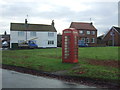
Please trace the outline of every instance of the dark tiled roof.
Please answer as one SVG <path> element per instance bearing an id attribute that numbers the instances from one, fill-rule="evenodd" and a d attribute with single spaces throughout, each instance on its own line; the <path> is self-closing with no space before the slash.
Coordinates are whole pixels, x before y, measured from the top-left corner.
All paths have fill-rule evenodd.
<path id="1" fill-rule="evenodd" d="M 74 28 L 80 30 L 97 30 L 93 25 L 92 23 L 88 23 L 78 22 L 72 22 L 70 26 L 70 28 Z"/>
<path id="2" fill-rule="evenodd" d="M 27 31 L 25 30 L 30 31 L 46 31 L 57 32 L 54 26 L 50 25 L 40 24 L 27 24 L 27 25 L 26 27 L 25 23 L 11 23 L 10 30 L 13 31 Z"/>
<path id="3" fill-rule="evenodd" d="M 114 27 L 120 34 L 120 27 L 116 27 L 114 25 Z"/>

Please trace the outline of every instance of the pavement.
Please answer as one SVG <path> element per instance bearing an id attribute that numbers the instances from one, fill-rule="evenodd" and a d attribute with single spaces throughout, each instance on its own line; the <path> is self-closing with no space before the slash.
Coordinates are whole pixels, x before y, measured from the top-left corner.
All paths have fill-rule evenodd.
<path id="1" fill-rule="evenodd" d="M 97 87 L 83 85 L 75 83 L 66 82 L 64 81 L 51 78 L 42 77 L 40 76 L 36 76 L 28 74 L 21 73 L 14 71 L 3 69 L 0 69 L 0 71 L 2 70 L 2 88 L 95 88 Z"/>

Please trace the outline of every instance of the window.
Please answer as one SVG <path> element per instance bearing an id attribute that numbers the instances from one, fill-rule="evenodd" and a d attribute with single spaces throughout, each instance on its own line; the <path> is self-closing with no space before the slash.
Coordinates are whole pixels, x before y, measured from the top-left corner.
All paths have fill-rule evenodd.
<path id="1" fill-rule="evenodd" d="M 92 35 L 95 35 L 95 31 L 92 31 Z"/>
<path id="2" fill-rule="evenodd" d="M 54 43 L 54 41 L 50 40 L 48 41 L 48 45 L 53 45 Z"/>
<path id="3" fill-rule="evenodd" d="M 90 34 L 90 31 L 87 31 L 87 34 Z"/>
<path id="4" fill-rule="evenodd" d="M 86 41 L 87 43 L 91 43 L 89 41 L 89 38 L 87 38 Z"/>
<path id="5" fill-rule="evenodd" d="M 24 36 L 24 31 L 18 31 L 18 36 Z"/>
<path id="6" fill-rule="evenodd" d="M 82 41 L 85 41 L 85 38 L 81 38 Z"/>
<path id="7" fill-rule="evenodd" d="M 54 35 L 54 33 L 52 32 L 48 32 L 48 36 L 51 37 L 55 36 Z"/>
<path id="8" fill-rule="evenodd" d="M 93 43 L 95 43 L 95 38 L 92 38 L 91 41 Z"/>
<path id="9" fill-rule="evenodd" d="M 83 30 L 80 30 L 79 33 L 82 34 L 84 33 Z"/>
<path id="10" fill-rule="evenodd" d="M 36 36 L 36 32 L 30 32 L 30 36 Z"/>

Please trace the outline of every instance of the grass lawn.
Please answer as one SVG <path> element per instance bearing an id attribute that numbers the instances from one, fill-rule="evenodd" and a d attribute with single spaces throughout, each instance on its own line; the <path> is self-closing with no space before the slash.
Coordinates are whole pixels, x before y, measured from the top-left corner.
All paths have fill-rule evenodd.
<path id="1" fill-rule="evenodd" d="M 62 63 L 61 57 L 62 55 L 61 51 L 63 50 L 61 48 L 47 49 L 39 49 L 21 50 L 4 50 L 2 53 L 2 62 L 3 64 L 19 66 L 30 68 L 37 70 L 40 70 L 48 72 L 53 72 L 58 71 L 67 70 L 66 75 L 78 76 L 85 77 L 98 78 L 113 80 L 117 80 L 119 76 L 120 78 L 120 74 L 118 71 L 118 67 L 117 67 L 119 59 L 118 61 L 118 48 L 120 49 L 120 47 L 86 47 L 84 48 L 79 48 L 79 63 L 73 64 L 66 63 Z"/>

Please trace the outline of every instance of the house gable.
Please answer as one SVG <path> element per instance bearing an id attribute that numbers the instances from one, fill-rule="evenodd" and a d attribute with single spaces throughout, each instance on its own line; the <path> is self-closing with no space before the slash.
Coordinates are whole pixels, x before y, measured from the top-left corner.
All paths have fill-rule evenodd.
<path id="1" fill-rule="evenodd" d="M 113 26 L 105 35 L 103 39 L 103 42 L 108 46 L 114 46 L 112 45 L 116 46 L 120 46 L 120 34 L 118 30 L 120 30 L 119 26 L 117 31 L 116 29 L 117 28 Z"/>
<path id="2" fill-rule="evenodd" d="M 120 34 L 120 27 L 113 27 L 116 31 Z"/>
<path id="3" fill-rule="evenodd" d="M 113 26 L 104 36 L 103 39 L 113 30 L 119 34 L 120 36 L 120 28 L 118 27 Z"/>

